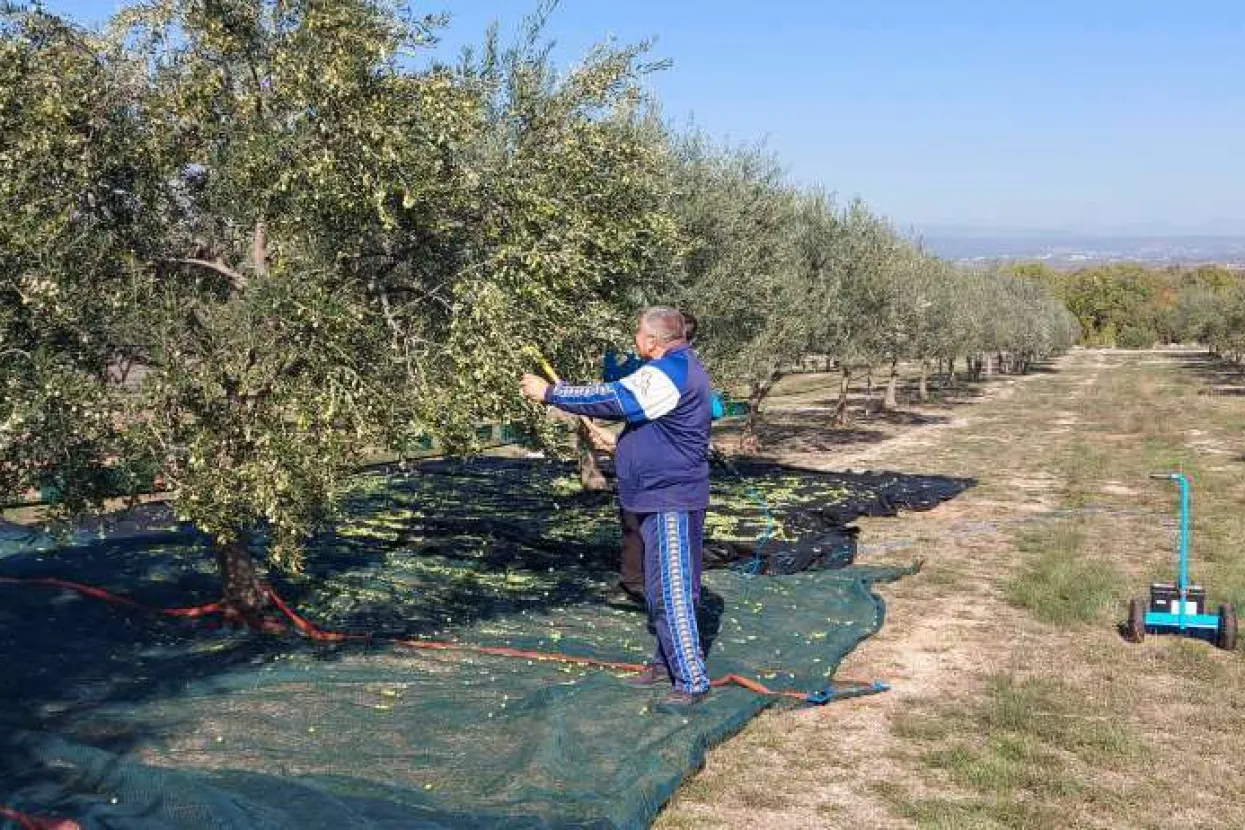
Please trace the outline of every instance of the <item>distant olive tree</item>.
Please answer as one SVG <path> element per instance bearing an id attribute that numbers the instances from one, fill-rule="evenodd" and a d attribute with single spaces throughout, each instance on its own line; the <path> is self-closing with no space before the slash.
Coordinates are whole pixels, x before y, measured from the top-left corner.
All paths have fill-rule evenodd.
<path id="1" fill-rule="evenodd" d="M 1182 342 L 1205 344 L 1211 354 L 1239 363 L 1245 353 L 1245 287 L 1231 284 L 1217 289 L 1206 285 L 1196 284 L 1185 287 L 1181 292 L 1172 315 L 1173 335 Z"/>
<path id="2" fill-rule="evenodd" d="M 838 396 L 830 423 L 840 427 L 848 422 L 848 393 L 854 372 L 861 369 L 871 373 L 871 367 L 888 356 L 900 335 L 896 330 L 901 312 L 893 301 L 898 294 L 894 290 L 898 261 L 904 251 L 904 245 L 887 222 L 873 213 L 862 201 L 856 200 L 837 214 L 835 231 L 821 240 L 827 271 L 832 274 L 833 290 L 817 296 L 816 313 L 822 325 L 817 334 L 819 349 L 832 358 L 838 367 L 840 379 Z"/>
<path id="3" fill-rule="evenodd" d="M 677 195 L 672 204 L 685 248 L 678 280 L 679 304 L 694 311 L 699 321 L 697 346 L 719 385 L 744 388 L 752 408 L 744 428 L 744 442 L 755 445 L 755 429 L 763 402 L 788 365 L 804 354 L 809 342 L 800 300 L 800 286 L 804 273 L 797 248 L 804 216 L 795 190 L 787 184 L 782 168 L 773 156 L 759 149 L 716 148 L 701 135 L 677 137 L 672 171 Z"/>

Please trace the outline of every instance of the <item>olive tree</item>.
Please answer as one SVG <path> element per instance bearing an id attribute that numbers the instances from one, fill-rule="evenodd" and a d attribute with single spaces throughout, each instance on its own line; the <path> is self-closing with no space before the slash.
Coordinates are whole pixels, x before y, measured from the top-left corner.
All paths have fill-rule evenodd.
<path id="1" fill-rule="evenodd" d="M 763 402 L 788 365 L 803 354 L 809 342 L 800 294 L 809 266 L 799 257 L 799 235 L 807 232 L 808 217 L 795 191 L 787 184 L 784 172 L 775 157 L 757 148 L 718 149 L 699 134 L 678 138 L 672 171 L 676 193 L 673 208 L 685 247 L 679 279 L 679 305 L 693 309 L 699 319 L 698 346 L 718 384 L 743 388 L 752 407 L 743 431 L 745 444 L 755 447 L 757 422 Z"/>
<path id="2" fill-rule="evenodd" d="M 134 86 L 95 38 L 46 14 L 6 9 L 0 17 L 0 497 L 12 502 L 31 489 L 54 487 L 58 493 L 57 515 L 65 516 L 101 502 L 105 495 L 134 483 L 125 479 L 133 469 L 116 461 L 130 454 L 120 427 L 122 402 L 115 394 L 133 359 L 134 301 L 144 299 L 140 262 L 152 252 L 153 220 L 143 207 L 157 185 L 147 164 L 151 135 L 132 108 Z"/>
<path id="3" fill-rule="evenodd" d="M 1204 285 L 1190 285 L 1181 291 L 1173 316 L 1175 335 L 1183 342 L 1205 344 L 1212 355 L 1224 357 L 1238 363 L 1245 352 L 1245 291 L 1239 283 L 1217 288 Z"/>
<path id="4" fill-rule="evenodd" d="M 839 394 L 832 414 L 832 423 L 837 426 L 846 425 L 848 418 L 848 393 L 854 370 L 863 368 L 869 373 L 874 364 L 885 357 L 897 336 L 898 319 L 888 319 L 895 263 L 902 251 L 902 245 L 887 222 L 876 215 L 859 199 L 837 214 L 834 232 L 824 235 L 821 242 L 827 272 L 833 275 L 834 291 L 819 296 L 817 315 L 822 324 L 818 336 L 821 351 L 836 360 L 840 375 Z"/>
<path id="5" fill-rule="evenodd" d="M 219 0 L 162 0 L 134 5 L 116 16 L 107 41 L 94 41 L 41 14 L 16 15 L 5 31 L 6 128 L 36 150 L 52 136 L 64 145 L 43 148 L 46 164 L 0 190 L 13 211 L 52 193 L 44 224 L 11 227 L 56 256 L 32 256 L 6 273 L 5 291 L 32 298 L 31 311 L 5 312 L 3 387 L 22 392 L 53 370 L 68 375 L 49 407 L 85 445 L 70 459 L 50 432 L 43 448 L 25 441 L 50 420 L 4 413 L 3 483 L 11 490 L 52 474 L 65 479 L 67 513 L 100 499 L 99 472 L 139 458 L 157 473 L 176 513 L 214 538 L 228 608 L 252 616 L 267 602 L 253 553 L 297 571 L 306 539 L 329 520 L 363 449 L 402 446 L 418 435 L 440 438 L 452 449 L 472 450 L 476 425 L 483 419 L 524 419 L 543 430 L 537 408 L 518 403 L 512 384 L 537 349 L 576 369 L 626 316 L 631 290 L 668 274 L 675 232 L 666 208 L 666 154 L 638 93 L 643 49 L 598 49 L 566 76 L 555 75 L 534 31 L 508 51 L 488 43 L 483 56 L 452 67 L 415 61 L 437 24 L 382 0 Z M 140 366 L 143 381 L 124 387 L 107 379 L 120 354 Z M 35 315 L 70 314 L 59 335 Z M 85 233 L 90 256 L 73 256 Z M 55 57 L 83 77 L 49 63 Z M 69 80 L 74 94 L 58 101 Z M 57 39 L 32 37 L 47 28 Z"/>
<path id="6" fill-rule="evenodd" d="M 590 376 L 599 371 L 600 355 L 612 344 L 630 341 L 636 311 L 669 290 L 677 252 L 677 226 L 670 210 L 672 154 L 666 136 L 639 85 L 640 77 L 662 65 L 645 63 L 646 44 L 623 48 L 597 47 L 565 77 L 557 73 L 539 40 L 540 26 L 553 4 L 547 4 L 525 24 L 519 43 L 504 49 L 492 30 L 480 52 L 465 54 L 457 73 L 463 84 L 477 94 L 479 130 L 461 151 L 468 171 L 466 231 L 448 301 L 456 313 L 445 336 L 452 362 L 439 381 L 445 411 L 458 415 L 458 426 L 467 430 L 477 420 L 524 420 L 538 432 L 546 426 L 513 392 L 513 379 L 521 370 L 534 368 L 533 355 L 541 352 L 567 376 Z M 581 434 L 580 455 L 585 485 L 593 481 L 592 457 Z"/>

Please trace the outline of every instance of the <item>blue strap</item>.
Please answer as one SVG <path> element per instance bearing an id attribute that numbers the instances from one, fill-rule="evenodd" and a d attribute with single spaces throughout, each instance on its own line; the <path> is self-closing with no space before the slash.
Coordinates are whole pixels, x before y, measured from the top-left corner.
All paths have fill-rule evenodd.
<path id="1" fill-rule="evenodd" d="M 832 701 L 869 695 L 891 690 L 890 685 L 880 681 L 875 681 L 870 684 L 837 689 L 833 686 L 817 691 L 809 693 L 805 698 L 806 702 L 816 705 L 823 705 Z"/>

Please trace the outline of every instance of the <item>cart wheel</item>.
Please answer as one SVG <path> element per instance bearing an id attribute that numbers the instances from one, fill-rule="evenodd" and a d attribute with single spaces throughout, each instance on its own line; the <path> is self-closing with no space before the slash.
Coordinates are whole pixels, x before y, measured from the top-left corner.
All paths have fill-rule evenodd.
<path id="1" fill-rule="evenodd" d="M 1221 604 L 1219 608 L 1219 619 L 1216 642 L 1217 647 L 1226 650 L 1232 650 L 1236 647 L 1237 625 L 1234 604 Z"/>
<path id="2" fill-rule="evenodd" d="M 1139 643 L 1143 641 L 1145 636 L 1145 624 L 1146 602 L 1139 598 L 1132 598 L 1129 604 L 1129 614 L 1126 631 L 1126 636 L 1129 641 Z"/>

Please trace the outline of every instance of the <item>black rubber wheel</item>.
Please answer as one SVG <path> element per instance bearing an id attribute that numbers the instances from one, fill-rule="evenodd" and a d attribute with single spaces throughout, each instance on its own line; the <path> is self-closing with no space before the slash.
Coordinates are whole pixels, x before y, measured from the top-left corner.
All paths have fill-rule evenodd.
<path id="1" fill-rule="evenodd" d="M 1147 605 L 1142 598 L 1132 598 L 1129 604 L 1129 614 L 1126 629 L 1126 636 L 1129 641 L 1136 643 L 1143 642 L 1145 635 L 1145 617 Z"/>
<path id="2" fill-rule="evenodd" d="M 1221 604 L 1219 608 L 1219 620 L 1216 641 L 1216 645 L 1223 650 L 1232 650 L 1236 648 L 1237 630 L 1237 624 L 1234 604 Z"/>

